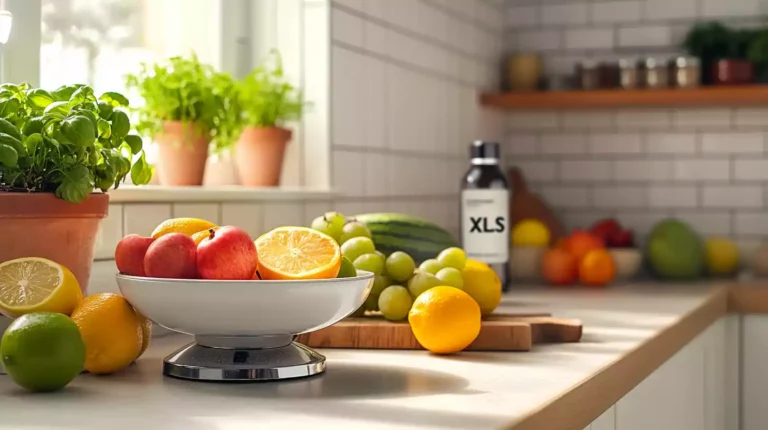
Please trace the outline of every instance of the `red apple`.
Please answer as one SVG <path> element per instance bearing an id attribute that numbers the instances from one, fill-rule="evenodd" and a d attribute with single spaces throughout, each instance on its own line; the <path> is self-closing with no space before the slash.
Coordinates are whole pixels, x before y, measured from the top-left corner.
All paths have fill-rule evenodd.
<path id="1" fill-rule="evenodd" d="M 630 248 L 634 247 L 634 236 L 633 232 L 630 228 L 629 230 L 622 230 L 614 234 L 611 239 L 612 245 L 613 247 L 622 248 Z"/>
<path id="2" fill-rule="evenodd" d="M 200 277 L 204 279 L 231 280 L 248 280 L 252 279 L 257 268 L 257 251 L 254 243 L 250 236 L 240 228 L 232 226 L 220 227 L 217 231 L 210 230 L 210 235 L 199 243 L 197 250 L 197 267 Z"/>
<path id="3" fill-rule="evenodd" d="M 609 219 L 604 219 L 597 222 L 590 228 L 590 232 L 602 240 L 606 246 L 612 246 L 612 239 L 616 234 L 622 230 L 621 225 L 615 219 L 611 218 Z"/>
<path id="4" fill-rule="evenodd" d="M 149 247 L 144 258 L 144 268 L 146 276 L 157 278 L 190 279 L 195 279 L 197 274 L 196 265 L 196 246 L 194 240 L 190 237 L 181 233 L 172 233 L 163 236 L 154 241 Z"/>
<path id="5" fill-rule="evenodd" d="M 124 237 L 117 245 L 115 252 L 115 262 L 120 273 L 132 276 L 138 276 L 142 277 L 146 276 L 144 268 L 144 258 L 150 245 L 155 241 L 150 237 L 144 237 L 137 234 L 131 234 Z"/>

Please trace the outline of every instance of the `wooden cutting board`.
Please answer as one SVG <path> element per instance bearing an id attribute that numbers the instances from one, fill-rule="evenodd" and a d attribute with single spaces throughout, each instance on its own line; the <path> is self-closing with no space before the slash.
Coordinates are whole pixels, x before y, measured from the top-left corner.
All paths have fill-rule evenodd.
<path id="1" fill-rule="evenodd" d="M 582 327 L 581 321 L 555 318 L 545 314 L 497 314 L 483 320 L 480 333 L 477 338 L 466 350 L 483 351 L 529 351 L 533 344 L 577 342 L 581 339 Z M 361 318 L 348 318 L 330 327 L 314 332 L 301 335 L 297 338 L 298 342 L 314 348 L 388 349 L 423 349 L 416 340 L 407 322 L 390 322 L 379 316 L 370 316 Z"/>

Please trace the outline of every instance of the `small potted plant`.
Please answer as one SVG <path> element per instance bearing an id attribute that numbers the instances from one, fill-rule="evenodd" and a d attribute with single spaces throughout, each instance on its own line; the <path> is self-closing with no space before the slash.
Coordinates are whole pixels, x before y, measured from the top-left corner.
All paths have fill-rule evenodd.
<path id="1" fill-rule="evenodd" d="M 697 57 L 701 60 L 704 82 L 710 84 L 729 85 L 750 83 L 754 81 L 754 64 L 747 60 L 747 53 L 750 43 L 754 36 L 754 30 L 733 30 L 718 22 L 708 22 L 695 25 L 688 33 L 683 43 L 684 48 L 689 54 Z"/>
<path id="2" fill-rule="evenodd" d="M 107 92 L 97 99 L 92 88 L 82 85 L 68 85 L 51 92 L 40 89 L 32 89 L 26 84 L 5 84 L 0 87 L 0 235 L 3 239 L 0 248 L 0 262 L 23 257 L 44 257 L 64 265 L 74 273 L 82 288 L 86 288 L 92 262 L 94 244 L 100 220 L 107 215 L 108 201 L 107 190 L 120 184 L 130 174 L 134 185 L 147 184 L 152 177 L 152 167 L 147 164 L 139 135 L 130 134 L 131 123 L 124 109 L 128 107 L 128 101 L 122 94 Z M 97 188 L 103 193 L 94 193 Z"/>
<path id="3" fill-rule="evenodd" d="M 235 159 L 241 184 L 247 186 L 275 186 L 279 185 L 285 148 L 292 136 L 291 130 L 285 127 L 287 122 L 301 118 L 304 106 L 302 93 L 289 83 L 285 77 L 280 55 L 277 51 L 273 51 L 270 58 L 273 62 L 266 61 L 238 83 L 238 104 L 241 111 L 240 120 L 242 131 L 235 147 L 236 155 Z"/>
<path id="4" fill-rule="evenodd" d="M 137 89 L 145 104 L 137 109 L 141 118 L 137 128 L 144 135 L 151 136 L 158 145 L 159 153 L 158 173 L 161 185 L 186 186 L 202 185 L 210 144 L 213 139 L 218 146 L 228 146 L 235 129 L 236 117 L 232 114 L 235 90 L 234 82 L 228 74 L 216 72 L 211 66 L 199 62 L 194 53 L 190 58 L 173 57 L 162 63 L 151 65 L 143 64 L 140 72 L 126 77 L 128 87 Z"/>

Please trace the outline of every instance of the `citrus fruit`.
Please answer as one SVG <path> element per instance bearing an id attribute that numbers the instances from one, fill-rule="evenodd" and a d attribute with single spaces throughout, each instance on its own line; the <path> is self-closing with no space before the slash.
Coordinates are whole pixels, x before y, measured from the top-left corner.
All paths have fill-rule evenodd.
<path id="1" fill-rule="evenodd" d="M 709 238 L 706 242 L 706 255 L 707 267 L 710 274 L 718 276 L 730 275 L 736 272 L 739 266 L 739 250 L 733 242 L 723 238 L 714 238 Z"/>
<path id="2" fill-rule="evenodd" d="M 545 246 L 549 244 L 550 238 L 550 233 L 547 227 L 540 221 L 533 219 L 525 219 L 520 221 L 513 227 L 511 235 L 512 246 Z"/>
<path id="3" fill-rule="evenodd" d="M 465 292 L 456 288 L 445 286 L 437 286 L 426 291 L 416 298 L 408 315 L 408 319 L 413 333 L 417 340 L 425 349 L 438 354 L 449 354 L 459 352 L 471 344 L 479 334 L 481 326 L 481 312 L 480 308 L 473 298 Z"/>
<path id="4" fill-rule="evenodd" d="M 355 267 L 352 262 L 349 261 L 346 257 L 342 257 L 339 272 L 337 276 L 339 278 L 344 278 L 353 277 L 357 276 L 357 272 Z"/>
<path id="5" fill-rule="evenodd" d="M 476 260 L 468 259 L 462 272 L 463 284 L 463 290 L 473 298 L 478 304 L 483 315 L 489 315 L 497 308 L 501 301 L 502 295 L 502 288 L 500 279 L 492 268 L 486 264 Z"/>
<path id="6" fill-rule="evenodd" d="M 279 227 L 259 237 L 255 242 L 257 248 L 259 273 L 264 280 L 318 279 L 335 278 L 338 274 L 341 264 L 341 253 L 339 245 L 332 237 L 313 229 L 301 227 Z"/>
<path id="7" fill-rule="evenodd" d="M 72 319 L 80 330 L 86 349 L 85 369 L 94 374 L 106 374 L 113 373 L 128 365 L 138 357 L 143 347 L 144 320 L 122 296 L 110 293 L 101 293 L 86 297 L 72 314 Z"/>
<path id="8" fill-rule="evenodd" d="M 543 278 L 553 285 L 568 285 L 574 283 L 578 277 L 578 263 L 576 257 L 568 251 L 562 248 L 554 248 L 546 251 L 542 258 L 541 269 Z"/>
<path id="9" fill-rule="evenodd" d="M 78 328 L 70 318 L 60 313 L 44 312 L 37 312 L 22 316 L 14 321 L 7 329 L 0 343 L 0 355 L 5 370 L 17 384 L 27 389 L 35 391 L 53 391 L 63 388 L 82 371 L 85 359 L 85 347 Z"/>
<path id="10" fill-rule="evenodd" d="M 203 230 L 196 233 L 195 233 L 191 236 L 196 245 L 199 245 L 202 240 L 206 238 L 210 237 L 210 229 L 206 229 L 208 230 Z M 214 231 L 218 231 L 219 227 L 214 227 L 212 228 Z"/>
<path id="11" fill-rule="evenodd" d="M 588 252 L 597 249 L 603 249 L 604 245 L 600 239 L 590 233 L 583 231 L 574 231 L 569 237 L 562 242 L 562 247 L 573 255 L 579 263 Z"/>
<path id="12" fill-rule="evenodd" d="M 173 218 L 163 222 L 156 227 L 151 236 L 153 240 L 170 233 L 181 233 L 191 237 L 196 233 L 209 230 L 218 226 L 206 220 L 195 218 Z"/>
<path id="13" fill-rule="evenodd" d="M 139 318 L 142 332 L 142 344 L 137 358 L 141 357 L 146 350 L 149 346 L 151 340 L 152 334 L 152 321 L 145 317 L 137 311 L 136 312 Z"/>
<path id="14" fill-rule="evenodd" d="M 585 285 L 596 286 L 602 286 L 612 281 L 615 276 L 615 263 L 608 251 L 601 249 L 597 249 L 589 252 L 582 260 L 579 266 L 579 278 L 581 283 Z"/>
<path id="15" fill-rule="evenodd" d="M 0 313 L 9 317 L 14 318 L 32 312 L 56 312 L 69 315 L 83 298 L 79 283 L 70 270 L 63 266 L 50 260 L 40 258 L 28 257 L 8 261 L 0 264 Z"/>

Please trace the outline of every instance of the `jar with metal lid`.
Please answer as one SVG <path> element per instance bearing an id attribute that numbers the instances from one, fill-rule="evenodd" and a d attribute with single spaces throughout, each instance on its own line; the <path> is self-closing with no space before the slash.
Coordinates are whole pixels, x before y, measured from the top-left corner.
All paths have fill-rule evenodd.
<path id="1" fill-rule="evenodd" d="M 675 59 L 673 69 L 673 83 L 676 87 L 683 88 L 694 88 L 699 86 L 701 81 L 701 70 L 700 59 L 693 57 L 679 57 Z"/>
<path id="2" fill-rule="evenodd" d="M 650 89 L 656 89 L 667 88 L 669 79 L 668 67 L 665 63 L 654 58 L 649 58 L 644 61 L 644 77 L 643 81 L 646 87 Z"/>
<path id="3" fill-rule="evenodd" d="M 593 90 L 598 88 L 600 83 L 598 63 L 591 60 L 585 60 L 576 65 L 577 85 L 584 90 Z"/>
<path id="4" fill-rule="evenodd" d="M 619 60 L 620 78 L 620 86 L 624 89 L 637 89 L 640 85 L 640 68 L 637 60 L 623 59 Z"/>

